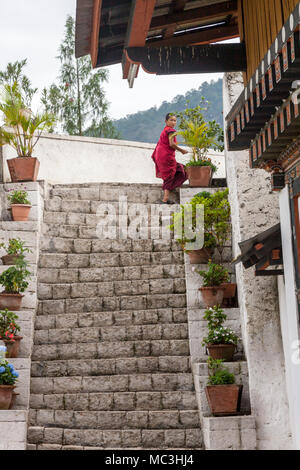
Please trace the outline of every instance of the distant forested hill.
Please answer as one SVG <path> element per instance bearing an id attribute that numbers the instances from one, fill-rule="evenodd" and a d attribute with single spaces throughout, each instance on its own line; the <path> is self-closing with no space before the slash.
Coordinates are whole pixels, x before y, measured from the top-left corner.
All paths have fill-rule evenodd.
<path id="1" fill-rule="evenodd" d="M 206 120 L 216 120 L 223 128 L 223 121 L 222 108 L 223 104 L 222 95 L 222 78 L 217 81 L 205 82 L 200 86 L 198 90 L 192 89 L 184 95 L 178 95 L 170 102 L 164 101 L 160 107 L 155 107 L 129 115 L 124 118 L 114 121 L 115 126 L 121 135 L 121 139 L 125 140 L 142 142 L 155 143 L 157 142 L 164 126 L 165 115 L 169 112 L 182 111 L 187 107 L 196 107 L 200 102 L 202 96 L 210 103 L 208 111 L 204 115 Z"/>

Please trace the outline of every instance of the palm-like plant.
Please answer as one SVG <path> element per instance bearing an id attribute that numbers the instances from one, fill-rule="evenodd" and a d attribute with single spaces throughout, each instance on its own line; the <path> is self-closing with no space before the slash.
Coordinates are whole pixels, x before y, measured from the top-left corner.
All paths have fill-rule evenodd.
<path id="1" fill-rule="evenodd" d="M 187 124 L 187 128 L 177 133 L 182 136 L 185 142 L 188 146 L 192 148 L 194 161 L 200 160 L 207 155 L 207 153 L 213 144 L 217 144 L 214 136 L 209 136 L 208 133 L 209 129 L 206 123 L 198 124 L 192 121 Z"/>
<path id="2" fill-rule="evenodd" d="M 55 117 L 49 112 L 33 114 L 30 109 L 26 108 L 19 86 L 16 81 L 13 85 L 5 84 L 0 97 L 0 112 L 2 112 L 4 124 L 0 129 L 0 147 L 7 144 L 15 149 L 19 157 L 31 157 L 35 146 L 40 138 L 43 131 L 50 131 L 55 123 Z"/>

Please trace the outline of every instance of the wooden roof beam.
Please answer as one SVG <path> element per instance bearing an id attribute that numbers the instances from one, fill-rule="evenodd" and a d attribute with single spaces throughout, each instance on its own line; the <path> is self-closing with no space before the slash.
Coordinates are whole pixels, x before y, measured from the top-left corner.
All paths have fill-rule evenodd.
<path id="1" fill-rule="evenodd" d="M 190 24 L 198 22 L 199 20 L 203 20 L 207 21 L 212 20 L 221 16 L 225 16 L 237 14 L 237 0 L 233 0 L 225 2 L 219 4 L 211 5 L 181 12 L 161 16 L 153 18 L 150 27 L 150 31 L 153 31 L 161 29 L 165 29 L 171 27 L 176 27 L 183 24 Z"/>
<path id="2" fill-rule="evenodd" d="M 228 24 L 230 25 L 218 26 L 210 27 L 201 29 L 196 32 L 190 32 L 173 36 L 171 38 L 150 40 L 150 38 L 146 43 L 146 47 L 178 46 L 195 45 L 202 45 L 234 38 L 239 37 L 239 29 L 237 24 Z"/>
<path id="3" fill-rule="evenodd" d="M 214 44 L 183 47 L 167 47 L 149 48 L 145 47 L 137 48 L 126 48 L 127 59 L 134 65 L 141 65 L 146 72 L 161 75 L 165 75 L 191 73 L 201 73 L 224 72 L 242 71 L 246 70 L 246 60 L 245 45 L 237 43 L 230 44 Z"/>
<path id="4" fill-rule="evenodd" d="M 94 0 L 93 11 L 93 19 L 91 37 L 90 54 L 93 68 L 95 68 L 97 64 L 98 55 L 99 43 L 99 36 L 100 28 L 101 16 L 102 0 Z"/>
<path id="5" fill-rule="evenodd" d="M 154 10 L 156 2 L 156 0 L 132 0 L 132 5 L 130 17 L 129 19 L 127 35 L 125 43 L 125 47 L 141 47 L 145 45 L 146 40 Z M 125 56 L 123 63 L 123 78 L 128 78 L 129 73 L 131 64 Z M 138 71 L 137 69 L 135 76 L 137 76 Z"/>

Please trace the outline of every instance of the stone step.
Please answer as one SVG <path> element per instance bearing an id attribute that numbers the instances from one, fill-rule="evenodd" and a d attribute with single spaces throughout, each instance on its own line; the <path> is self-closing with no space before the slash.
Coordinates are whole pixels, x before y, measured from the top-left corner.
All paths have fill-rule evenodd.
<path id="1" fill-rule="evenodd" d="M 140 252 L 158 252 L 181 251 L 181 248 L 179 244 L 173 240 L 130 240 L 132 239 L 117 240 L 73 239 L 69 239 L 57 237 L 52 237 L 44 236 L 41 240 L 41 251 L 49 253 L 72 253 L 79 254 L 102 253 Z"/>
<path id="2" fill-rule="evenodd" d="M 49 428 L 42 426 L 31 426 L 28 430 L 28 443 L 36 445 L 36 450 L 48 450 L 75 449 L 82 450 L 87 448 L 102 449 L 173 449 L 177 448 L 184 449 L 191 449 L 202 448 L 202 439 L 200 429 L 164 429 L 150 430 L 142 429 L 110 430 L 88 429 L 77 430 L 53 427 Z"/>
<path id="3" fill-rule="evenodd" d="M 43 377 L 78 376 L 80 371 L 83 376 L 118 375 L 125 374 L 167 372 L 189 372 L 191 369 L 190 358 L 187 356 L 159 356 L 155 357 L 145 357 L 101 359 L 93 359 L 85 360 L 81 359 L 75 360 L 40 361 L 32 362 L 31 371 L 32 377 Z"/>
<path id="4" fill-rule="evenodd" d="M 130 311 L 101 312 L 61 314 L 55 315 L 55 313 L 47 315 L 43 315 L 39 311 L 35 321 L 35 330 L 59 329 L 64 328 L 89 327 L 91 328 L 109 326 L 150 325 L 172 323 L 187 323 L 187 312 L 185 308 L 174 308 L 172 309 L 166 309 Z"/>
<path id="5" fill-rule="evenodd" d="M 52 314 L 94 312 L 128 310 L 162 309 L 169 308 L 182 308 L 186 307 L 186 294 L 150 294 L 148 295 L 136 295 L 115 297 L 110 296 L 70 299 L 48 300 L 43 300 L 39 301 L 39 313 L 46 314 Z"/>
<path id="6" fill-rule="evenodd" d="M 175 252 L 146 252 L 134 253 L 130 252 L 118 253 L 103 253 L 81 254 L 69 254 L 47 253 L 41 253 L 39 259 L 39 268 L 85 268 L 89 267 L 93 268 L 100 267 L 118 267 L 164 265 L 168 265 L 183 264 L 183 254 L 180 250 Z"/>
<path id="7" fill-rule="evenodd" d="M 40 330 L 35 331 L 34 340 L 34 345 L 50 344 L 95 343 L 102 343 L 116 341 L 120 342 L 137 341 L 162 340 L 183 339 L 188 339 L 188 327 L 187 323 L 167 324 L 145 325 L 115 326 L 71 328 L 52 329 Z"/>
<path id="8" fill-rule="evenodd" d="M 141 357 L 176 356 L 189 356 L 189 341 L 185 339 L 173 339 L 171 340 L 159 340 L 137 341 L 108 341 L 97 343 L 82 343 L 52 344 L 34 345 L 32 356 L 32 361 L 50 361 L 54 360 L 83 359 L 99 359 Z"/>
<path id="9" fill-rule="evenodd" d="M 30 405 L 31 409 L 45 409 L 60 410 L 83 411 L 124 411 L 143 410 L 147 411 L 154 410 L 197 410 L 197 403 L 195 393 L 186 391 L 182 392 L 171 391 L 173 392 L 120 392 L 88 393 L 76 394 L 78 393 L 52 394 L 47 395 L 39 394 L 31 394 L 30 401 Z"/>
<path id="10" fill-rule="evenodd" d="M 118 267 L 107 267 L 95 268 L 91 267 L 85 268 L 39 268 L 38 275 L 38 280 L 40 283 L 55 284 L 55 283 L 59 284 L 85 282 L 106 281 L 121 281 L 134 280 L 138 281 L 156 279 L 162 279 L 166 282 L 166 279 L 174 280 L 180 278 L 185 278 L 185 274 L 184 265 L 178 264 L 157 265 Z"/>
<path id="11" fill-rule="evenodd" d="M 151 185 L 147 184 L 137 184 L 131 185 L 115 183 L 104 183 L 96 184 L 82 185 L 53 185 L 49 193 L 51 199 L 58 198 L 65 200 L 71 200 L 114 201 L 118 201 L 120 196 L 126 196 L 129 202 L 153 203 L 162 196 L 161 184 L 155 184 Z M 172 191 L 171 198 L 174 200 L 179 201 L 179 190 Z"/>
<path id="12" fill-rule="evenodd" d="M 108 429 L 112 430 L 131 429 L 172 429 L 199 428 L 199 415 L 198 410 L 170 410 L 148 411 L 84 411 L 62 410 L 31 410 L 30 415 L 30 423 L 36 426 L 54 427 L 78 429 Z"/>
<path id="13" fill-rule="evenodd" d="M 185 278 L 168 279 L 135 280 L 98 282 L 97 276 L 93 272 L 94 280 L 88 276 L 87 281 L 93 281 L 93 282 L 63 283 L 57 283 L 51 284 L 38 282 L 37 290 L 38 298 L 42 300 L 72 299 L 90 297 L 104 296 L 108 297 L 112 296 L 116 297 L 127 296 L 159 294 L 180 294 L 185 293 L 186 289 L 185 282 Z"/>
<path id="14" fill-rule="evenodd" d="M 113 375 L 85 377 L 86 376 L 58 377 L 31 377 L 31 394 L 37 394 L 91 393 L 108 392 L 142 392 L 184 391 L 194 391 L 194 387 L 193 378 L 191 373 L 159 373 L 155 374 L 133 374 Z"/>
<path id="15" fill-rule="evenodd" d="M 160 183 L 151 185 L 147 184 L 137 184 L 131 185 L 115 183 L 100 183 L 102 184 L 93 183 L 86 185 L 53 185 L 50 191 L 50 197 L 53 198 L 59 197 L 63 200 L 72 200 L 118 201 L 120 194 L 127 197 L 129 202 L 154 202 L 163 195 Z M 177 190 L 172 193 L 173 199 L 179 200 L 179 191 Z"/>

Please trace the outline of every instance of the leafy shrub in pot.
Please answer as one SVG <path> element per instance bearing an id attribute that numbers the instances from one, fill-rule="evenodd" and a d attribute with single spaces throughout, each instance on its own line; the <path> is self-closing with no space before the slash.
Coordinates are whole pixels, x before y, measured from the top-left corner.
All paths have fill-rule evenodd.
<path id="1" fill-rule="evenodd" d="M 210 371 L 213 371 L 209 376 L 208 383 L 205 389 L 206 396 L 212 413 L 215 416 L 223 416 L 236 415 L 240 410 L 241 397 L 243 386 L 235 383 L 236 382 L 234 374 L 230 373 L 229 370 L 223 367 L 223 361 L 218 360 L 216 361 L 209 357 L 208 366 Z"/>
<path id="2" fill-rule="evenodd" d="M 21 303 L 23 295 L 21 294 L 26 290 L 28 286 L 28 282 L 26 279 L 31 277 L 31 272 L 27 269 L 28 263 L 22 258 L 17 261 L 15 265 L 10 267 L 0 275 L 0 284 L 4 287 L 4 291 L 0 295 L 0 309 L 8 309 L 13 311 L 20 310 Z"/>
<path id="3" fill-rule="evenodd" d="M 31 252 L 31 250 L 25 246 L 25 242 L 23 241 L 19 238 L 13 238 L 9 239 L 8 244 L 2 243 L 0 243 L 0 248 L 2 248 L 6 251 L 6 255 L 1 257 L 2 261 L 4 265 L 11 265 L 15 264 L 17 260 L 21 257 L 23 257 L 26 252 Z"/>
<path id="4" fill-rule="evenodd" d="M 215 306 L 212 308 L 205 310 L 203 319 L 207 322 L 208 331 L 208 335 L 203 338 L 202 346 L 206 347 L 210 356 L 215 360 L 221 359 L 222 360 L 232 361 L 239 341 L 239 338 L 231 328 L 224 327 L 223 324 L 227 318 L 227 316 L 219 306 Z"/>

